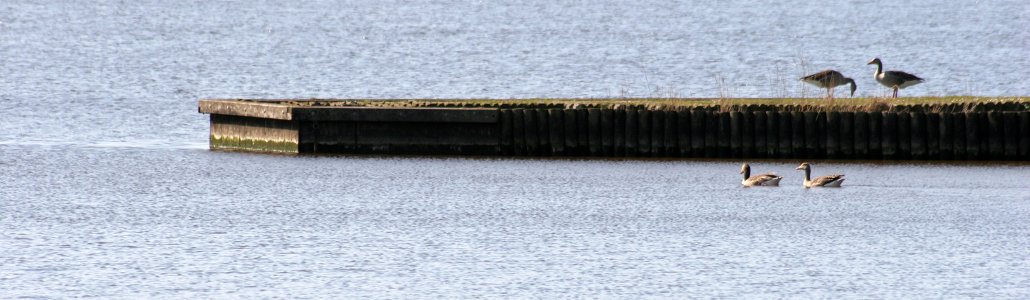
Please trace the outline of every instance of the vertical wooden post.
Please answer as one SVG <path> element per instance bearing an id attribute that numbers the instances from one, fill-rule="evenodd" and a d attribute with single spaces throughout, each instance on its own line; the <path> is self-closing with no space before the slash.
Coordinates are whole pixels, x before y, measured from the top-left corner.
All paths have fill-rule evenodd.
<path id="1" fill-rule="evenodd" d="M 579 146 L 577 114 L 575 109 L 562 109 L 563 121 L 564 125 L 563 128 L 565 139 L 565 144 L 564 151 L 566 156 L 573 156 L 580 155 L 579 151 Z"/>
<path id="2" fill-rule="evenodd" d="M 947 160 L 954 159 L 954 154 L 953 147 L 955 139 L 954 138 L 955 133 L 953 121 L 952 113 L 945 113 L 943 112 L 939 114 L 939 127 L 938 134 L 940 159 Z"/>
<path id="3" fill-rule="evenodd" d="M 535 109 L 524 110 L 524 124 L 526 139 L 526 155 L 531 156 L 535 156 L 540 155 L 540 145 L 539 134 L 537 123 L 537 114 Z"/>
<path id="4" fill-rule="evenodd" d="M 966 155 L 966 159 L 973 160 L 980 159 L 979 119 L 979 114 L 976 112 L 967 112 L 963 115 L 965 116 Z"/>
<path id="5" fill-rule="evenodd" d="M 670 110 L 664 111 L 665 115 L 664 130 L 663 128 L 664 136 L 664 147 L 665 156 L 672 157 L 679 156 L 677 136 L 677 122 L 678 116 L 676 111 Z"/>
<path id="6" fill-rule="evenodd" d="M 513 144 L 514 140 L 513 136 L 512 119 L 512 114 L 511 109 L 500 109 L 499 113 L 500 139 L 499 143 L 501 152 L 502 155 L 509 156 L 514 154 Z"/>
<path id="7" fill-rule="evenodd" d="M 966 119 L 964 113 L 955 113 L 951 114 L 953 129 L 952 141 L 953 159 L 960 160 L 967 158 L 966 127 Z"/>
<path id="8" fill-rule="evenodd" d="M 743 157 L 748 158 L 756 158 L 754 131 L 755 129 L 754 122 L 754 114 L 750 111 L 743 111 L 740 116 L 742 118 L 741 127 L 741 144 Z"/>
<path id="9" fill-rule="evenodd" d="M 779 158 L 792 158 L 795 153 L 792 148 L 792 138 L 793 134 L 792 127 L 792 122 L 790 112 L 780 111 L 777 114 L 777 118 L 779 122 L 779 132 L 778 136 L 779 140 L 779 149 L 777 151 Z"/>
<path id="10" fill-rule="evenodd" d="M 538 155 L 543 156 L 550 156 L 552 148 L 551 146 L 549 118 L 547 109 L 534 109 L 536 115 L 538 139 L 539 142 Z"/>
<path id="11" fill-rule="evenodd" d="M 771 129 L 767 125 L 767 115 L 765 111 L 756 111 L 751 113 L 754 119 L 753 126 L 754 149 L 756 158 L 765 158 L 769 156 L 767 144 L 768 136 L 767 130 Z"/>
<path id="12" fill-rule="evenodd" d="M 793 153 L 792 157 L 799 158 L 809 157 L 810 154 L 805 151 L 805 126 L 803 113 L 798 111 L 794 111 L 790 113 L 790 117 L 792 125 L 792 149 Z"/>
<path id="13" fill-rule="evenodd" d="M 718 141 L 719 125 L 718 111 L 706 111 L 706 115 L 705 119 L 706 123 L 705 128 L 705 157 L 718 157 L 718 152 L 719 148 Z"/>
<path id="14" fill-rule="evenodd" d="M 618 157 L 622 157 L 626 156 L 626 108 L 615 109 L 613 129 L 613 139 L 614 155 Z"/>
<path id="15" fill-rule="evenodd" d="M 898 133 L 898 122 L 897 113 L 893 112 L 883 112 L 882 115 L 883 125 L 881 128 L 881 146 L 884 159 L 894 159 L 898 158 L 898 148 L 899 144 L 897 139 Z"/>
<path id="16" fill-rule="evenodd" d="M 692 124 L 690 111 L 683 109 L 677 112 L 678 116 L 677 117 L 677 135 L 680 157 L 692 157 L 692 139 L 691 134 L 692 130 L 691 125 Z"/>
<path id="17" fill-rule="evenodd" d="M 775 111 L 770 110 L 765 112 L 766 118 L 766 157 L 771 158 L 780 157 L 779 150 L 779 146 L 780 140 L 779 136 L 780 130 L 779 128 L 780 122 L 778 118 L 779 114 Z"/>
<path id="18" fill-rule="evenodd" d="M 730 116 L 729 112 L 720 112 L 717 114 L 718 122 L 718 131 L 717 140 L 718 146 L 717 157 L 723 158 L 732 157 L 732 152 L 730 148 L 731 133 L 730 122 Z"/>
<path id="19" fill-rule="evenodd" d="M 1003 112 L 1004 125 L 1003 125 L 1005 133 L 1004 144 L 1004 158 L 1007 160 L 1019 160 L 1019 154 L 1019 112 Z"/>
<path id="20" fill-rule="evenodd" d="M 651 142 L 651 111 L 646 109 L 638 111 L 638 150 L 639 156 L 644 157 L 651 156 L 652 151 Z"/>
<path id="21" fill-rule="evenodd" d="M 814 159 L 824 157 L 818 150 L 819 138 L 817 135 L 818 129 L 817 121 L 818 113 L 813 111 L 803 112 L 804 126 L 805 153 L 807 154 L 806 158 Z"/>
<path id="22" fill-rule="evenodd" d="M 587 113 L 587 119 L 588 145 L 589 156 L 599 156 L 602 154 L 601 145 L 602 144 L 601 137 L 601 124 L 600 126 L 601 113 L 599 109 L 594 108 L 586 109 Z"/>
<path id="23" fill-rule="evenodd" d="M 910 127 L 911 159 L 926 159 L 926 137 L 927 135 L 925 126 L 926 122 L 925 113 L 916 111 L 918 112 L 910 112 L 910 120 L 911 124 Z"/>
<path id="24" fill-rule="evenodd" d="M 664 156 L 664 119 L 665 113 L 661 110 L 655 110 L 651 112 L 651 157 L 659 157 Z"/>
<path id="25" fill-rule="evenodd" d="M 511 109 L 513 138 L 513 154 L 517 156 L 523 156 L 527 155 L 526 150 L 525 125 L 524 116 L 524 109 Z"/>
<path id="26" fill-rule="evenodd" d="M 826 150 L 827 158 L 836 159 L 840 157 L 839 147 L 840 127 L 840 113 L 835 111 L 827 112 L 827 131 L 826 135 L 827 139 Z"/>
<path id="27" fill-rule="evenodd" d="M 854 153 L 854 112 L 842 112 L 840 115 L 840 135 L 838 139 L 840 157 L 847 159 L 851 159 L 855 158 Z"/>
<path id="28" fill-rule="evenodd" d="M 940 152 L 939 134 L 940 114 L 938 113 L 926 112 L 926 148 L 927 146 L 926 153 L 927 157 L 932 160 L 937 160 L 942 159 Z"/>
<path id="29" fill-rule="evenodd" d="M 612 109 L 601 109 L 600 124 L 601 128 L 600 132 L 601 136 L 601 140 L 602 154 L 607 157 L 612 157 L 614 154 L 614 122 L 615 114 Z"/>
<path id="30" fill-rule="evenodd" d="M 911 115 L 906 112 L 901 112 L 897 114 L 897 153 L 898 153 L 896 158 L 903 159 L 911 159 Z"/>
<path id="31" fill-rule="evenodd" d="M 706 150 L 706 132 L 705 128 L 707 123 L 705 111 L 694 109 L 690 111 L 691 113 L 691 147 L 692 157 L 705 157 Z"/>
<path id="32" fill-rule="evenodd" d="M 548 118 L 548 122 L 550 134 L 549 133 L 550 139 L 551 151 L 553 155 L 558 156 L 564 155 L 565 143 L 563 112 L 559 109 L 552 108 L 547 110 Z"/>
<path id="33" fill-rule="evenodd" d="M 854 113 L 854 135 L 853 139 L 854 143 L 854 157 L 858 159 L 867 159 L 869 156 L 869 133 L 868 112 L 859 111 Z"/>
<path id="34" fill-rule="evenodd" d="M 883 112 L 871 112 L 868 114 L 869 120 L 869 154 L 868 158 L 875 159 L 882 159 L 883 157 L 882 139 L 883 135 L 882 124 L 883 126 Z"/>
<path id="35" fill-rule="evenodd" d="M 1019 156 L 1021 160 L 1030 160 L 1030 111 L 1023 111 L 1019 113 L 1020 125 Z"/>
<path id="36" fill-rule="evenodd" d="M 987 112 L 988 122 L 988 129 L 986 137 L 988 138 L 989 155 L 987 159 L 992 160 L 999 160 L 1004 158 L 1004 143 L 1003 139 L 1005 135 L 1003 125 L 1002 115 L 1001 112 L 995 111 Z"/>
<path id="37" fill-rule="evenodd" d="M 639 123 L 638 118 L 638 111 L 631 108 L 626 110 L 625 131 L 626 134 L 625 139 L 625 157 L 635 157 L 639 155 L 638 148 L 639 139 L 638 138 L 638 127 Z"/>
<path id="38" fill-rule="evenodd" d="M 728 137 L 730 141 L 729 150 L 730 157 L 738 158 L 743 157 L 743 147 L 742 143 L 743 139 L 743 125 L 742 114 L 738 111 L 734 111 L 727 114 L 729 118 L 729 135 Z"/>
<path id="39" fill-rule="evenodd" d="M 578 143 L 580 148 L 578 152 L 579 154 L 584 156 L 591 155 L 590 148 L 590 119 L 588 110 L 584 108 L 576 109 L 577 119 L 577 123 L 576 125 L 578 133 L 577 135 L 578 139 Z"/>

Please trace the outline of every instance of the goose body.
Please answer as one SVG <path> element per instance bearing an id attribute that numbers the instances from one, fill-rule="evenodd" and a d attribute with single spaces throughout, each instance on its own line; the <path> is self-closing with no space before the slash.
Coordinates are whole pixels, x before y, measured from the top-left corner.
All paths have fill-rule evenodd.
<path id="1" fill-rule="evenodd" d="M 805 174 L 803 185 L 805 188 L 818 187 L 840 187 L 845 179 L 843 174 L 837 174 L 818 177 L 814 179 L 810 179 L 811 168 L 808 163 L 803 163 L 797 167 L 796 170 L 804 170 Z"/>
<path id="2" fill-rule="evenodd" d="M 877 67 L 874 75 L 874 79 L 881 84 L 889 88 L 893 88 L 893 98 L 897 98 L 898 90 L 914 85 L 918 84 L 924 81 L 924 79 L 912 74 L 901 71 L 883 71 L 882 63 L 879 58 L 875 58 L 866 64 L 875 64 Z"/>
<path id="3" fill-rule="evenodd" d="M 778 176 L 772 173 L 768 173 L 750 176 L 750 167 L 747 163 L 743 163 L 740 173 L 744 175 L 743 176 L 742 185 L 746 187 L 757 186 L 778 186 L 782 176 Z"/>
<path id="4" fill-rule="evenodd" d="M 828 98 L 833 98 L 833 89 L 837 86 L 848 84 L 850 84 L 851 97 L 857 88 L 854 79 L 846 77 L 840 72 L 833 70 L 823 70 L 823 71 L 802 77 L 800 80 L 807 83 L 826 89 L 828 94 Z"/>

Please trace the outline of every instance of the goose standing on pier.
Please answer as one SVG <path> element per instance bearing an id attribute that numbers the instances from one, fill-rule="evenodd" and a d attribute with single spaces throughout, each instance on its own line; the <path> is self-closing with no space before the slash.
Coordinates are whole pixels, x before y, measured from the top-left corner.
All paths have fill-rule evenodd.
<path id="1" fill-rule="evenodd" d="M 749 164 L 745 163 L 741 167 L 740 173 L 744 175 L 743 176 L 742 185 L 746 187 L 755 186 L 778 186 L 779 182 L 783 177 L 771 173 L 767 173 L 753 176 L 750 176 L 750 168 Z"/>
<path id="2" fill-rule="evenodd" d="M 826 70 L 799 78 L 804 82 L 818 86 L 827 90 L 827 95 L 828 99 L 833 99 L 833 91 L 834 87 L 846 84 L 850 84 L 851 97 L 853 95 L 857 88 L 855 81 L 851 78 L 846 77 L 840 72 L 833 70 Z"/>
<path id="3" fill-rule="evenodd" d="M 874 75 L 874 79 L 881 84 L 885 86 L 893 89 L 893 94 L 892 98 L 897 98 L 898 94 L 898 90 L 923 82 L 923 79 L 915 75 L 900 71 L 883 71 L 882 63 L 879 58 L 875 58 L 866 64 L 868 65 L 875 64 L 877 67 Z"/>
<path id="4" fill-rule="evenodd" d="M 810 179 L 811 167 L 807 162 L 802 162 L 795 170 L 804 170 L 805 174 L 803 185 L 805 188 L 818 187 L 840 187 L 845 178 L 843 174 L 837 174 L 818 177 L 814 179 Z"/>

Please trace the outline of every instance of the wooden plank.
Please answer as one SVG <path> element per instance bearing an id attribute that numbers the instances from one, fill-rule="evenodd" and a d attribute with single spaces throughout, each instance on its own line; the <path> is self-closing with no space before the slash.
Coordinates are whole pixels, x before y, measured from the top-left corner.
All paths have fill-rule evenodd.
<path id="1" fill-rule="evenodd" d="M 280 104 L 277 102 L 268 102 L 237 100 L 203 99 L 198 102 L 198 110 L 200 113 L 248 117 L 282 120 L 293 120 L 292 110 L 291 106 Z"/>

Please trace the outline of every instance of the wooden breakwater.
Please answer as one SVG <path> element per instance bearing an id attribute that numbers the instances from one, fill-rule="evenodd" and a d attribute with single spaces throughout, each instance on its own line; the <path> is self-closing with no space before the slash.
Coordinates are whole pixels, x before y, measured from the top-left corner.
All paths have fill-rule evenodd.
<path id="1" fill-rule="evenodd" d="M 546 156 L 732 158 L 938 160 L 1030 160 L 1030 110 L 1025 102 L 935 105 L 899 105 L 865 111 L 855 111 L 794 105 L 673 106 L 651 107 L 640 105 L 499 105 L 491 107 L 382 107 L 341 104 L 318 105 L 293 101 L 201 100 L 200 111 L 211 115 L 211 149 L 295 153 L 345 153 Z"/>

